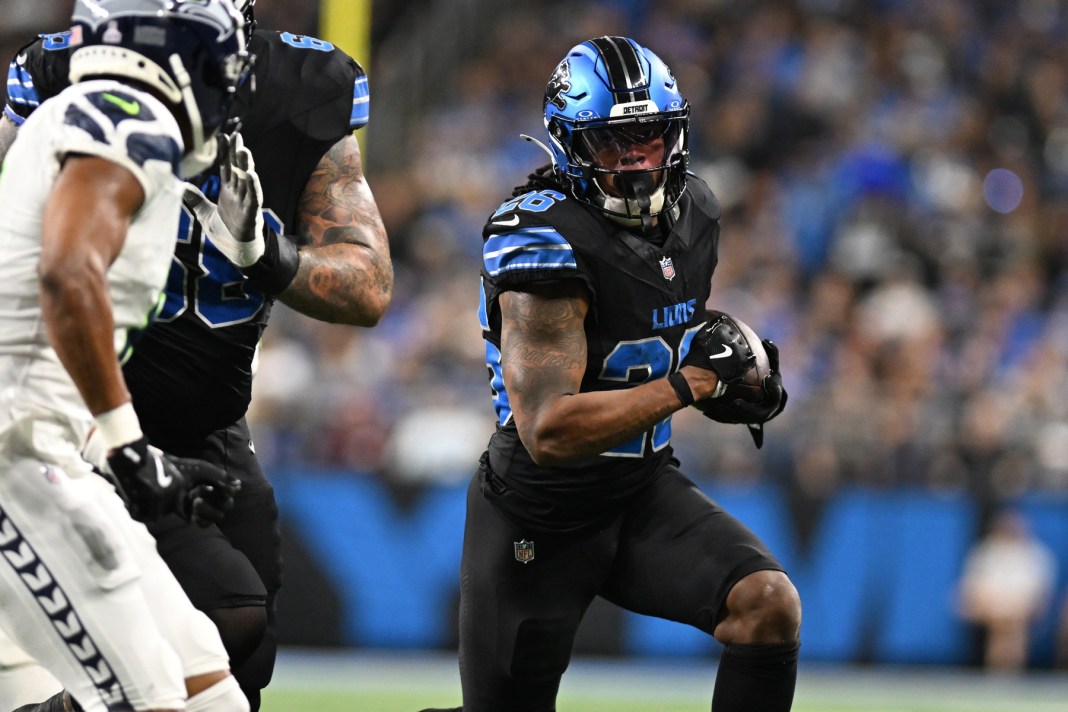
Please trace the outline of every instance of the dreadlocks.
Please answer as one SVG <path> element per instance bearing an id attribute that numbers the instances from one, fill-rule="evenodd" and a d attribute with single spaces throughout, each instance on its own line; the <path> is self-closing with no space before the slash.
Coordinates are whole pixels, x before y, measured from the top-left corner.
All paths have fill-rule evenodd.
<path id="1" fill-rule="evenodd" d="M 537 169 L 532 173 L 528 175 L 528 180 L 525 184 L 515 187 L 512 193 L 512 197 L 517 197 L 532 191 L 548 189 L 556 190 L 560 192 L 567 193 L 567 188 L 557 175 L 552 164 L 546 164 Z"/>

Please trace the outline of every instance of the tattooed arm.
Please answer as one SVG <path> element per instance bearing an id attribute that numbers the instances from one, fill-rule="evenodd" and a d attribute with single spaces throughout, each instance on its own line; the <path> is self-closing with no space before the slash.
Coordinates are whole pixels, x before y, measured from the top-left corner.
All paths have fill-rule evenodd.
<path id="1" fill-rule="evenodd" d="M 364 326 L 374 326 L 388 307 L 392 295 L 393 273 L 387 236 L 372 193 L 363 173 L 358 141 L 350 134 L 338 142 L 325 154 L 309 179 L 300 200 L 297 230 L 302 242 L 300 267 L 294 280 L 280 295 L 282 302 L 302 313 L 324 321 Z"/>
<path id="2" fill-rule="evenodd" d="M 502 318 L 502 360 L 504 379 L 518 432 L 524 445 L 537 465 L 555 465 L 597 455 L 634 437 L 683 407 L 668 379 L 657 379 L 635 387 L 611 391 L 579 392 L 587 360 L 587 347 L 584 323 L 589 307 L 589 298 L 584 286 L 575 280 L 550 284 L 524 286 L 524 291 L 508 291 L 499 296 Z M 688 365 L 683 371 L 695 395 L 710 393 L 717 383 L 714 374 Z"/>

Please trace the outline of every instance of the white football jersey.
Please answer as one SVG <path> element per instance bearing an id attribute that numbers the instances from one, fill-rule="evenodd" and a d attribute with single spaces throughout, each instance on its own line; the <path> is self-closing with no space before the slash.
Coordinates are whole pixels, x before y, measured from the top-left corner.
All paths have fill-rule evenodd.
<path id="1" fill-rule="evenodd" d="M 183 192 L 179 169 L 183 146 L 180 131 L 172 114 L 157 98 L 112 80 L 96 80 L 75 84 L 39 107 L 21 127 L 0 172 L 0 439 L 24 420 L 48 421 L 59 426 L 69 444 L 83 443 L 93 419 L 50 344 L 41 311 L 37 270 L 41 249 L 42 214 L 64 159 L 73 153 L 99 156 L 129 169 L 141 183 L 145 196 L 141 209 L 133 216 L 124 245 L 106 275 L 115 324 L 115 348 L 118 359 L 128 356 L 131 338 L 147 325 L 156 310 L 171 262 Z"/>

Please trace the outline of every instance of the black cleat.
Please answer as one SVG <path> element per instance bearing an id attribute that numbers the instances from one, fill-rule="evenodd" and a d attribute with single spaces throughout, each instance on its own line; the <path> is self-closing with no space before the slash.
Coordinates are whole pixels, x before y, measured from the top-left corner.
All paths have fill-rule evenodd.
<path id="1" fill-rule="evenodd" d="M 429 708 L 419 711 L 422 712 L 463 712 L 463 708 L 462 707 L 448 708 Z"/>
<path id="2" fill-rule="evenodd" d="M 12 712 L 81 712 L 82 708 L 64 690 L 45 701 L 41 703 L 25 705 L 18 708 Z"/>

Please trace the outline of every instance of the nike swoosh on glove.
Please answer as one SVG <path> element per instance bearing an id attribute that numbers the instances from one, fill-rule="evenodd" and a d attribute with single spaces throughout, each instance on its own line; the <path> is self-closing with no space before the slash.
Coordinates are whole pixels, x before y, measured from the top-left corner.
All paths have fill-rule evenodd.
<path id="1" fill-rule="evenodd" d="M 728 385 L 740 380 L 755 365 L 756 358 L 744 336 L 735 326 L 732 320 L 725 315 L 720 315 L 697 331 L 693 337 L 687 354 L 679 366 L 691 365 L 715 372 L 720 382 L 717 392 L 725 390 Z M 718 397 L 719 393 L 709 397 Z"/>
<path id="2" fill-rule="evenodd" d="M 788 395 L 784 386 L 779 368 L 779 352 L 777 346 L 769 340 L 763 339 L 762 343 L 769 357 L 770 372 L 763 380 L 760 389 L 740 384 L 730 384 L 721 398 L 703 400 L 693 405 L 707 417 L 720 423 L 746 424 L 757 448 L 761 448 L 763 443 L 763 425 L 780 414 L 786 406 Z"/>
<path id="3" fill-rule="evenodd" d="M 149 445 L 147 438 L 143 437 L 113 449 L 106 455 L 112 481 L 134 519 L 144 522 L 155 521 L 168 514 L 174 513 L 201 526 L 219 522 L 233 505 L 233 499 L 240 486 L 239 481 L 228 475 L 220 468 L 203 460 L 173 457 Z"/>

